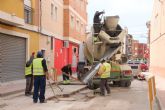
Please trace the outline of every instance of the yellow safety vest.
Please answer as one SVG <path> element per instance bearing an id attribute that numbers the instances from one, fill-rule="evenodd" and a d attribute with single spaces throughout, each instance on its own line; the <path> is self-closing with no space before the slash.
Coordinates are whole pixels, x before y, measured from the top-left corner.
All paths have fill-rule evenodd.
<path id="1" fill-rule="evenodd" d="M 31 71 L 32 65 L 31 63 L 29 67 L 25 67 L 25 75 L 31 75 L 32 73 L 32 69 Z"/>
<path id="2" fill-rule="evenodd" d="M 38 76 L 45 75 L 43 68 L 42 63 L 43 58 L 37 58 L 33 60 L 33 74 L 34 76 Z"/>
<path id="3" fill-rule="evenodd" d="M 104 69 L 105 70 L 104 73 L 101 74 L 101 78 L 109 78 L 110 77 L 110 73 L 111 67 L 109 63 L 103 63 Z"/>

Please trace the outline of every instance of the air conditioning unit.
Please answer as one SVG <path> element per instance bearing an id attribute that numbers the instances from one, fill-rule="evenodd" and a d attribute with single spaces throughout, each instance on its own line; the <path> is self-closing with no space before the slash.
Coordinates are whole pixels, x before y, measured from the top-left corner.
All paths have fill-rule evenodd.
<path id="1" fill-rule="evenodd" d="M 63 41 L 63 47 L 68 48 L 69 48 L 69 41 Z"/>

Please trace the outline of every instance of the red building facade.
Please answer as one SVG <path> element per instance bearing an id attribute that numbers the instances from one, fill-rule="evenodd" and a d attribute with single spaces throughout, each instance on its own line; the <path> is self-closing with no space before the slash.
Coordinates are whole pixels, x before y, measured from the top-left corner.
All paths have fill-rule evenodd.
<path id="1" fill-rule="evenodd" d="M 139 43 L 139 41 L 137 40 L 133 40 L 132 45 L 132 53 L 133 59 L 138 59 L 136 58 L 141 59 L 142 59 L 146 57 L 147 44 L 143 43 Z"/>
<path id="2" fill-rule="evenodd" d="M 64 65 L 68 64 L 68 53 L 69 49 L 68 48 L 64 46 L 64 41 L 59 39 L 55 39 L 54 41 L 56 42 L 54 42 L 55 48 L 54 53 L 55 51 L 54 57 L 54 61 L 55 59 L 54 64 L 55 68 L 56 68 L 58 76 L 60 73 L 61 75 L 61 69 Z"/>
<path id="3" fill-rule="evenodd" d="M 147 44 L 143 43 L 139 43 L 138 52 L 138 57 L 141 58 L 145 58 L 145 52 L 147 49 Z"/>
<path id="4" fill-rule="evenodd" d="M 61 40 L 55 39 L 55 61 L 54 65 L 57 70 L 57 74 L 61 74 L 61 69 L 64 65 L 69 64 L 71 63 L 73 72 L 77 72 L 76 71 L 79 55 L 79 44 L 85 40 L 86 39 L 85 30 L 87 23 L 87 13 L 86 8 L 87 4 L 87 0 L 64 0 L 63 3 L 63 40 Z"/>

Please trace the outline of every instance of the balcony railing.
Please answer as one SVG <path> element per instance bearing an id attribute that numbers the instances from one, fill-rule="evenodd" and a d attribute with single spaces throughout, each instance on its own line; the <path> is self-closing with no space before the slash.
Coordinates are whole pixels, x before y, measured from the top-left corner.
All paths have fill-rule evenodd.
<path id="1" fill-rule="evenodd" d="M 30 24 L 34 23 L 33 22 L 33 9 L 30 7 L 26 5 L 24 5 L 24 17 L 25 23 Z"/>

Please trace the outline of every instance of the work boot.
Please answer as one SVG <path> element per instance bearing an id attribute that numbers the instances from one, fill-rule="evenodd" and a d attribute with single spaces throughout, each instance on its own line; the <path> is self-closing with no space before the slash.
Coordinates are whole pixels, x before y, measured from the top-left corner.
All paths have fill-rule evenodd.
<path id="1" fill-rule="evenodd" d="M 112 91 L 107 91 L 107 94 L 110 94 L 111 92 Z"/>
<path id="2" fill-rule="evenodd" d="M 68 83 L 66 84 L 70 84 L 70 80 L 65 81 Z"/>
<path id="3" fill-rule="evenodd" d="M 104 93 L 100 93 L 100 96 L 105 96 L 105 94 Z"/>
<path id="4" fill-rule="evenodd" d="M 41 103 L 47 103 L 47 101 L 45 100 L 41 101 L 39 102 Z"/>
<path id="5" fill-rule="evenodd" d="M 110 96 L 110 93 L 107 93 L 107 96 Z"/>
<path id="6" fill-rule="evenodd" d="M 33 92 L 29 92 L 30 95 L 33 95 Z"/>
<path id="7" fill-rule="evenodd" d="M 32 94 L 29 93 L 25 93 L 25 96 L 30 96 Z"/>
<path id="8" fill-rule="evenodd" d="M 64 79 L 63 84 L 67 84 L 67 81 L 65 80 Z"/>
<path id="9" fill-rule="evenodd" d="M 105 97 L 105 94 L 100 94 L 100 96 Z"/>
<path id="10" fill-rule="evenodd" d="M 37 101 L 35 100 L 33 100 L 33 103 L 37 103 Z"/>

